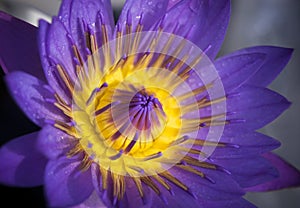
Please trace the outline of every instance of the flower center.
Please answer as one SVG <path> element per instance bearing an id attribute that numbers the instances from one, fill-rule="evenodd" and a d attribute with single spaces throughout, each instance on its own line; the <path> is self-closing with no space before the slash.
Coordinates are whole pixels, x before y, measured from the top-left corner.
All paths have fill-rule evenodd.
<path id="1" fill-rule="evenodd" d="M 158 99 L 153 96 L 154 95 L 150 95 L 145 91 L 147 90 L 142 90 L 134 95 L 134 96 L 130 102 L 129 107 L 129 114 L 131 122 L 137 129 L 141 131 L 143 130 L 147 130 L 151 128 L 153 129 L 154 127 L 158 128 L 163 125 L 161 124 L 160 123 L 160 119 L 159 121 L 158 117 L 165 117 L 164 112 L 161 104 Z"/>
<path id="2" fill-rule="evenodd" d="M 167 170 L 173 167 L 179 168 L 197 175 L 208 180 L 213 183 L 205 174 L 192 166 L 217 170 L 222 170 L 217 166 L 203 161 L 214 148 L 228 146 L 215 140 L 204 141 L 211 133 L 216 140 L 223 129 L 224 122 L 224 91 L 210 93 L 209 88 L 222 86 L 219 82 L 217 75 L 210 72 L 215 68 L 209 62 L 201 61 L 203 53 L 182 38 L 176 38 L 171 34 L 165 36 L 159 31 L 142 35 L 139 31 L 135 34 L 122 36 L 122 32 L 118 31 L 116 40 L 107 43 L 107 37 L 104 45 L 98 49 L 96 44 L 94 35 L 90 34 L 89 47 L 91 53 L 87 55 L 87 60 L 84 64 L 75 44 L 73 47 L 76 60 L 82 60 L 76 62 L 76 80 L 72 80 L 62 66 L 57 63 L 57 71 L 72 96 L 72 103 L 71 107 L 58 96 L 55 105 L 65 113 L 72 120 L 71 125 L 56 121 L 55 126 L 78 139 L 74 148 L 69 151 L 67 155 L 72 156 L 83 151 L 85 156 L 82 162 L 83 170 L 89 168 L 91 163 L 97 163 L 101 173 L 103 183 L 102 188 L 107 189 L 109 176 L 114 184 L 114 196 L 120 200 L 124 195 L 125 177 L 130 176 L 135 183 L 141 197 L 144 197 L 142 182 L 147 185 L 160 195 L 160 189 L 152 180 L 154 179 L 167 190 L 171 191 L 171 186 L 167 184 L 167 180 L 189 193 L 189 188 Z M 203 78 L 199 78 L 195 68 L 203 68 L 200 74 Z M 199 129 L 209 127 L 209 130 L 200 135 Z M 106 37 L 106 33 L 102 33 L 103 37 Z M 203 114 L 200 118 L 200 110 Z M 220 132 L 218 126 L 222 127 Z M 214 109 L 219 109 L 219 113 Z M 209 131 L 214 127 L 214 131 Z M 204 136 L 203 140 L 199 136 Z"/>
<path id="3" fill-rule="evenodd" d="M 81 145 L 84 150 L 97 162 L 104 168 L 120 175 L 127 175 L 140 176 L 145 173 L 150 175 L 165 170 L 167 165 L 162 165 L 161 159 L 168 156 L 170 165 L 178 162 L 183 155 L 174 156 L 179 146 L 172 145 L 178 138 L 185 137 L 181 131 L 182 126 L 181 109 L 179 101 L 167 87 L 170 86 L 171 79 L 174 83 L 178 83 L 174 86 L 182 84 L 182 80 L 167 70 L 160 72 L 161 69 L 151 68 L 145 68 L 138 65 L 132 66 L 131 57 L 127 57 L 126 61 L 119 69 L 111 68 L 109 73 L 104 74 L 102 78 L 94 75 L 94 79 L 89 76 L 89 83 L 101 83 L 100 87 L 94 86 L 87 91 L 82 88 L 83 83 L 79 83 L 75 89 L 74 98 L 73 116 L 76 123 Z M 162 80 L 166 82 L 164 86 L 160 86 Z M 120 76 L 119 72 L 128 72 Z M 196 129 L 200 126 L 196 125 L 192 129 Z"/>

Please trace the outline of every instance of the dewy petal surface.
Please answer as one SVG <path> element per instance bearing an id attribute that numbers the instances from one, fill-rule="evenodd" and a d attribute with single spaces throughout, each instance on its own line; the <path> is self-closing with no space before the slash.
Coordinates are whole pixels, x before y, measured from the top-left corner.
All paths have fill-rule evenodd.
<path id="1" fill-rule="evenodd" d="M 127 0 L 125 3 L 121 13 L 118 20 L 116 30 L 118 30 L 114 32 L 121 31 L 126 31 L 126 25 L 130 25 L 132 28 L 132 32 L 136 32 L 137 26 L 141 23 L 144 31 L 147 31 L 156 24 L 159 19 L 164 15 L 167 9 L 168 1 L 164 0 L 142 0 L 138 1 L 134 0 Z"/>
<path id="2" fill-rule="evenodd" d="M 38 136 L 37 148 L 47 157 L 50 159 L 56 159 L 59 157 L 64 155 L 71 148 L 73 143 L 74 143 L 75 139 L 58 129 L 50 125 L 45 125 L 39 133 Z"/>
<path id="3" fill-rule="evenodd" d="M 83 172 L 79 170 L 80 161 L 75 159 L 65 158 L 67 157 L 62 157 L 57 160 L 51 160 L 47 165 L 45 172 L 45 190 L 48 201 L 51 207 L 65 207 L 77 205 L 87 199 L 92 193 L 94 189 L 92 183 L 91 174 L 89 169 Z"/>
<path id="4" fill-rule="evenodd" d="M 112 9 L 111 2 L 106 0 L 99 1 L 99 0 L 76 1 L 66 0 L 68 1 L 63 1 L 58 15 L 59 20 L 63 23 L 70 37 L 77 46 L 82 56 L 86 57 L 86 50 L 87 46 L 83 38 L 86 34 L 85 33 L 89 30 L 94 33 L 101 34 L 102 30 L 102 25 L 105 25 L 107 30 L 107 35 L 111 38 L 113 33 L 114 25 L 114 19 Z M 96 40 L 99 46 L 103 44 L 100 37 Z"/>
<path id="5" fill-rule="evenodd" d="M 6 74 L 15 71 L 19 71 L 21 70 L 26 72 L 37 77 L 42 80 L 45 80 L 39 57 L 37 41 L 37 28 L 23 21 L 1 11 L 0 12 L 0 64 Z"/>
<path id="6" fill-rule="evenodd" d="M 48 56 L 49 54 L 47 44 L 47 39 L 50 26 L 50 24 L 44 20 L 40 20 L 39 23 L 39 33 L 38 37 L 39 43 L 39 47 L 41 60 L 46 78 L 49 84 L 58 95 L 61 96 L 64 100 L 69 101 L 69 94 L 66 93 L 66 91 L 65 87 L 62 87 L 54 73 L 53 73 L 56 68 L 55 67 L 55 63 L 51 63 Z"/>
<path id="7" fill-rule="evenodd" d="M 182 36 L 195 43 L 198 39 L 202 38 L 200 32 L 204 29 L 207 16 L 208 8 L 208 4 L 206 1 L 192 0 L 186 1 L 180 1 L 176 4 L 168 11 L 167 11 L 165 15 L 161 21 L 161 26 L 164 32 L 173 33 L 177 35 Z M 203 50 L 208 47 L 208 45 L 200 48 Z"/>
<path id="8" fill-rule="evenodd" d="M 151 29 L 161 28 L 165 32 L 170 32 L 188 39 L 194 43 L 204 51 L 206 51 L 206 55 L 212 59 L 214 59 L 218 52 L 224 39 L 229 21 L 230 11 L 230 1 L 226 0 L 217 1 L 205 0 L 189 0 L 185 1 L 170 1 L 167 5 L 167 11 L 162 1 L 142 1 L 139 6 L 134 5 L 130 7 L 132 1 L 128 1 L 128 6 L 135 16 L 140 18 L 141 14 L 148 14 L 147 11 L 152 11 L 152 8 L 156 5 L 161 5 L 156 10 L 158 14 L 153 18 L 148 18 L 144 21 L 144 15 L 142 15 L 142 23 L 146 29 L 150 28 L 149 25 L 153 25 Z M 120 25 L 125 23 L 127 18 L 127 7 L 124 8 L 120 20 Z M 138 21 L 133 22 L 135 28 Z M 144 8 L 147 12 L 142 12 Z M 163 2 L 167 3 L 167 1 L 163 1 Z"/>
<path id="9" fill-rule="evenodd" d="M 15 139 L 2 146 L 0 150 L 0 182 L 4 184 L 12 186 L 27 187 L 31 187 L 35 186 L 42 185 L 44 181 L 44 173 L 45 167 L 48 161 L 43 155 L 42 153 L 37 150 L 36 146 L 38 131 Z"/>
<path id="10" fill-rule="evenodd" d="M 68 39 L 66 29 L 62 23 L 58 18 L 53 18 L 52 23 L 49 27 L 46 36 L 46 40 L 45 44 L 47 55 L 50 59 L 49 62 L 50 62 L 52 66 L 56 66 L 58 64 L 62 65 L 72 80 L 76 78 L 73 61 L 72 50 L 71 45 Z M 47 74 L 50 72 L 47 70 L 55 70 L 57 69 L 50 68 L 46 68 L 45 74 Z"/>
<path id="11" fill-rule="evenodd" d="M 43 82 L 37 78 L 25 73 L 26 72 L 17 71 L 7 75 L 5 78 L 7 84 L 12 96 L 19 106 L 28 117 L 37 125 L 42 126 L 45 124 L 45 119 L 54 119 L 52 120 L 59 119 L 64 120 L 63 114 L 55 107 L 51 101 L 55 99 L 52 91 L 50 87 Z"/>
<path id="12" fill-rule="evenodd" d="M 220 58 L 216 60 L 215 65 L 216 69 L 218 72 L 223 84 L 226 91 L 226 93 L 228 93 L 233 90 L 238 88 L 244 84 L 261 66 L 264 62 L 265 58 L 265 54 L 259 53 L 248 53 L 246 54 L 228 55 Z"/>
<path id="13" fill-rule="evenodd" d="M 223 42 L 229 21 L 230 13 L 230 1 L 226 0 L 217 1 L 209 0 L 193 0 L 189 1 L 180 1 L 170 9 L 170 12 L 182 3 L 184 4 L 188 3 L 188 5 L 184 10 L 183 15 L 179 17 L 180 19 L 175 21 L 185 20 L 185 15 L 191 15 L 195 17 L 192 20 L 186 19 L 186 24 L 192 26 L 190 37 L 188 39 L 195 43 L 197 45 L 203 50 L 207 50 L 206 55 L 212 59 L 214 59 L 218 52 Z M 197 19 L 195 15 L 197 13 L 205 20 L 200 25 L 201 20 Z M 180 10 L 177 11 L 180 12 Z"/>

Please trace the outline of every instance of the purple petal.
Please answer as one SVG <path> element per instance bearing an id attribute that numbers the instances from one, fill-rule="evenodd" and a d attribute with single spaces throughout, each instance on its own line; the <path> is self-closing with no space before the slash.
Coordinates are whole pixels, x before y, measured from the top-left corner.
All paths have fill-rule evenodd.
<path id="1" fill-rule="evenodd" d="M 157 196 L 155 193 L 154 195 L 152 207 L 206 207 L 210 208 L 223 207 L 239 207 L 234 205 L 248 204 L 249 203 L 244 203 L 241 197 L 243 193 L 238 185 L 229 176 L 224 173 L 220 171 L 212 170 L 207 170 L 206 175 L 215 179 L 215 184 L 194 174 L 174 168 L 170 170 L 174 176 L 189 187 L 189 191 L 184 191 L 177 186 L 168 181 L 171 187 L 173 194 L 172 196 L 168 191 L 161 187 L 162 192 L 162 196 Z M 236 202 L 241 201 L 238 203 Z M 164 201 L 162 199 L 163 197 Z"/>
<path id="2" fill-rule="evenodd" d="M 144 193 L 145 193 L 144 199 L 141 199 L 140 195 L 137 189 L 135 184 L 132 179 L 127 178 L 126 182 L 127 188 L 126 187 L 125 197 L 126 199 L 120 202 L 120 208 L 135 207 L 146 208 L 150 208 L 155 207 L 153 204 L 153 197 L 156 193 L 151 192 L 149 188 L 144 184 L 142 184 Z M 122 203 L 122 207 L 121 205 Z"/>
<path id="3" fill-rule="evenodd" d="M 288 101 L 282 96 L 275 92 L 265 88 L 254 87 L 248 86 L 244 86 L 235 91 L 232 92 L 232 94 L 228 96 L 227 102 L 227 106 L 228 114 L 227 119 L 229 122 L 229 127 L 231 126 L 237 128 L 248 129 L 253 130 L 258 129 L 264 126 L 272 121 L 276 118 L 285 110 L 290 106 L 290 102 Z"/>
<path id="4" fill-rule="evenodd" d="M 178 3 L 179 2 L 182 0 L 172 0 L 168 2 L 168 10 Z"/>
<path id="5" fill-rule="evenodd" d="M 292 54 L 293 50 L 288 48 L 284 48 L 271 46 L 255 46 L 257 47 L 253 47 L 242 49 L 233 53 L 232 55 L 246 54 L 253 53 L 262 53 L 266 55 L 265 59 L 263 64 L 259 69 L 247 82 L 247 84 L 265 87 L 271 83 L 278 75 L 283 69 L 286 65 L 290 59 Z"/>
<path id="6" fill-rule="evenodd" d="M 0 64 L 6 74 L 15 71 L 21 70 L 33 75 L 37 77 L 42 80 L 45 80 L 39 57 L 37 41 L 37 28 L 23 21 L 5 13 L 1 11 L 0 12 Z"/>
<path id="7" fill-rule="evenodd" d="M 139 23 L 143 26 L 143 30 L 146 31 L 153 27 L 156 22 L 165 14 L 168 5 L 168 1 L 162 0 L 142 0 L 138 1 L 134 0 L 127 0 L 125 3 L 121 13 L 119 17 L 116 29 L 117 31 L 114 32 L 122 31 L 125 32 L 126 30 L 126 24 L 131 25 L 132 29 L 132 32 L 135 32 L 137 27 Z"/>
<path id="8" fill-rule="evenodd" d="M 261 53 L 248 53 L 246 54 L 231 55 L 231 54 L 216 60 L 215 65 L 216 68 L 223 83 L 226 92 L 229 92 L 239 87 L 244 83 L 260 68 L 263 63 L 265 59 L 265 55 Z"/>
<path id="9" fill-rule="evenodd" d="M 64 115 L 51 103 L 46 100 L 54 100 L 54 96 L 52 91 L 50 87 L 37 78 L 25 73 L 26 72 L 17 71 L 9 74 L 5 77 L 5 79 L 12 96 L 19 106 L 28 117 L 35 123 L 40 126 L 43 126 L 45 123 L 45 119 L 60 120 L 64 121 Z"/>
<path id="10" fill-rule="evenodd" d="M 206 53 L 210 58 L 214 58 L 218 51 L 223 41 L 228 22 L 230 3 L 229 1 L 218 2 L 218 4 L 204 0 L 201 1 L 195 0 L 189 1 L 171 1 L 167 6 L 167 13 L 165 14 L 165 6 L 159 6 L 163 10 L 159 12 L 162 16 L 157 15 L 148 20 L 145 28 L 152 28 L 149 30 L 158 30 L 158 28 L 163 29 L 163 32 L 172 33 L 183 37 L 193 42 L 206 52 Z M 143 8 L 151 8 L 148 1 L 143 1 L 144 3 Z M 213 36 L 206 31 L 212 30 Z M 124 19 L 129 16 L 124 14 Z M 144 27 L 143 17 L 141 21 Z M 141 12 L 135 12 L 139 14 L 144 14 Z M 151 3 L 151 7 L 156 5 Z M 136 15 L 138 17 L 145 15 Z M 223 23 L 220 25 L 219 21 Z"/>
<path id="11" fill-rule="evenodd" d="M 66 101 L 69 101 L 69 94 L 65 91 L 67 91 L 66 87 L 61 85 L 58 80 L 57 70 L 55 66 L 56 63 L 51 63 L 48 56 L 47 38 L 48 36 L 50 25 L 49 23 L 43 20 L 40 20 L 39 23 L 39 37 L 38 35 L 39 41 L 39 48 L 41 56 L 41 60 L 45 74 L 47 80 L 49 84 L 54 90 L 58 95 Z"/>
<path id="12" fill-rule="evenodd" d="M 89 198 L 87 200 L 80 204 L 75 206 L 69 207 L 72 208 L 106 208 L 106 207 L 103 203 L 102 201 L 98 196 L 96 192 L 93 192 Z"/>
<path id="13" fill-rule="evenodd" d="M 224 40 L 228 25 L 230 16 L 230 0 L 217 0 L 219 1 L 211 0 L 205 0 L 208 1 L 209 6 L 206 21 L 205 27 L 201 29 L 201 34 L 197 33 L 197 37 L 195 37 L 195 43 L 203 50 L 207 49 L 210 45 L 210 49 L 205 53 L 212 59 L 214 59 L 218 52 Z"/>
<path id="14" fill-rule="evenodd" d="M 42 153 L 47 157 L 50 159 L 56 159 L 60 156 L 64 155 L 69 150 L 73 147 L 76 140 L 65 133 L 54 127 L 49 125 L 45 125 L 39 133 L 38 138 L 37 146 Z"/>
<path id="15" fill-rule="evenodd" d="M 198 199 L 191 198 L 191 196 L 187 196 L 179 194 L 174 196 L 169 196 L 169 194 L 167 194 L 164 196 L 167 203 L 165 203 L 157 196 L 156 195 L 153 201 L 153 207 L 193 207 L 214 208 L 256 208 L 256 206 L 254 205 L 242 198 L 238 198 L 233 200 L 204 200 L 200 198 Z"/>
<path id="16" fill-rule="evenodd" d="M 3 146 L 0 150 L 0 182 L 4 184 L 12 186 L 29 187 L 37 186 L 43 184 L 43 180 L 44 172 L 47 160 L 35 147 L 37 141 L 37 137 L 38 133 L 36 132 L 15 139 L 9 142 Z"/>
<path id="17" fill-rule="evenodd" d="M 91 25 L 95 23 L 97 18 L 99 18 L 98 14 L 101 13 L 103 22 L 104 23 L 113 28 L 114 26 L 114 20 L 112 7 L 110 1 L 88 0 L 82 1 L 84 0 L 78 0 L 74 1 L 70 0 L 66 0 L 62 2 L 58 16 L 61 21 L 66 27 L 67 28 L 72 29 L 71 25 L 75 26 L 78 20 L 84 20 L 87 25 Z M 76 15 L 74 12 L 74 15 L 72 11 L 76 11 Z"/>
<path id="18" fill-rule="evenodd" d="M 85 1 L 80 0 L 74 1 L 67 0 L 69 1 L 63 1 L 58 16 L 60 20 L 64 25 L 67 31 L 71 36 L 74 42 L 79 48 L 82 55 L 85 55 L 87 46 L 86 45 L 85 37 L 87 30 L 92 30 L 93 33 L 97 33 L 99 35 L 98 44 L 100 47 L 102 44 L 102 25 L 106 26 L 109 39 L 112 37 L 112 33 L 114 28 L 114 20 L 112 7 L 110 1 L 89 0 Z"/>
<path id="19" fill-rule="evenodd" d="M 189 189 L 196 197 L 201 198 L 207 200 L 229 200 L 235 199 L 242 196 L 244 193 L 237 182 L 232 179 L 231 175 L 219 170 L 214 170 L 194 167 L 198 169 L 211 179 L 214 183 L 206 179 L 200 177 L 192 173 L 183 170 L 178 168 L 171 168 L 169 171 L 177 178 L 186 185 Z M 175 195 L 191 195 L 185 191 L 182 190 L 174 186 L 175 190 L 179 191 L 174 191 Z"/>
<path id="20" fill-rule="evenodd" d="M 272 153 L 267 153 L 263 155 L 263 156 L 272 163 L 272 165 L 278 169 L 279 173 L 279 177 L 276 179 L 259 185 L 247 188 L 244 190 L 251 192 L 262 192 L 276 190 L 292 187 L 299 187 L 300 185 L 300 174 L 299 170 L 298 170 L 290 164 L 281 158 L 279 156 Z"/>
<path id="21" fill-rule="evenodd" d="M 46 197 L 47 195 L 48 202 L 51 207 L 65 207 L 77 205 L 81 203 L 87 199 L 92 193 L 94 189 L 93 188 L 90 169 L 83 172 L 79 168 L 81 162 L 68 158 L 62 157 L 57 160 L 52 160 L 48 163 L 46 168 L 45 183 Z"/>
<path id="22" fill-rule="evenodd" d="M 195 43 L 201 38 L 201 33 L 203 28 L 205 27 L 206 21 L 210 21 L 207 18 L 209 7 L 208 3 L 205 1 L 192 0 L 190 1 L 180 1 L 171 8 L 165 15 L 161 21 L 161 25 L 164 32 L 173 33 L 180 36 L 184 37 L 191 41 Z M 209 44 L 207 41 L 206 49 Z M 201 47 L 202 51 L 206 48 Z"/>
<path id="23" fill-rule="evenodd" d="M 53 73 L 53 69 L 55 71 L 58 69 L 54 68 L 57 64 L 59 64 L 64 68 L 71 79 L 71 80 L 75 81 L 76 79 L 75 70 L 75 66 L 74 64 L 72 51 L 71 44 L 67 37 L 67 33 L 66 29 L 62 23 L 57 18 L 53 18 L 52 23 L 47 29 L 46 40 L 44 47 L 46 47 L 46 49 L 47 57 L 50 58 L 50 67 L 46 68 L 43 69 L 45 69 L 45 73 L 47 76 L 47 80 L 49 77 L 48 73 Z M 50 80 L 49 83 L 51 84 Z"/>
<path id="24" fill-rule="evenodd" d="M 57 18 L 53 18 L 52 23 L 48 28 L 47 30 L 46 39 L 45 45 L 47 54 L 52 60 L 50 60 L 56 64 L 62 64 L 65 68 L 71 77 L 75 77 L 73 61 L 73 56 L 72 51 L 71 44 L 67 37 L 67 33 L 66 29 L 59 19 Z"/>
<path id="25" fill-rule="evenodd" d="M 230 1 L 226 0 L 219 1 L 205 0 L 193 0 L 189 1 L 180 1 L 176 4 L 172 3 L 168 5 L 170 9 L 164 18 L 163 29 L 168 32 L 173 32 L 178 35 L 185 37 L 199 46 L 202 50 L 206 51 L 206 54 L 212 59 L 214 59 L 218 52 L 223 42 L 229 21 L 230 11 Z M 176 28 L 176 31 L 173 30 Z"/>
<path id="26" fill-rule="evenodd" d="M 256 208 L 256 206 L 249 202 L 241 198 L 242 199 L 237 200 L 223 201 L 204 201 L 202 204 L 201 202 L 202 207 L 209 208 Z"/>
<path id="27" fill-rule="evenodd" d="M 272 165 L 269 161 L 260 156 L 256 156 L 252 155 L 247 157 L 242 158 L 220 159 L 213 159 L 214 163 L 218 165 L 227 169 L 231 174 L 234 179 L 238 182 L 241 187 L 249 187 L 266 182 L 266 181 L 270 181 L 278 177 L 278 173 L 277 171 Z"/>
<path id="28" fill-rule="evenodd" d="M 242 129 L 225 129 L 221 138 L 220 141 L 226 144 L 224 147 L 220 147 L 215 149 L 213 153 L 210 157 L 213 159 L 216 158 L 216 159 L 227 158 L 227 159 L 234 158 L 238 158 L 247 156 L 252 155 L 256 155 L 268 152 L 274 150 L 280 146 L 280 142 L 272 138 L 258 132 L 250 132 L 245 129 L 241 130 Z M 206 147 L 207 151 L 210 148 Z M 239 133 L 242 131 L 244 133 Z"/>
<path id="29" fill-rule="evenodd" d="M 107 183 L 108 183 L 107 190 L 103 190 L 102 186 L 103 182 L 101 176 L 100 169 L 99 171 L 99 166 L 95 163 L 93 163 L 91 167 L 92 181 L 96 192 L 98 196 L 99 197 L 100 197 L 104 204 L 108 207 L 113 207 L 113 185 L 111 180 L 108 180 Z"/>

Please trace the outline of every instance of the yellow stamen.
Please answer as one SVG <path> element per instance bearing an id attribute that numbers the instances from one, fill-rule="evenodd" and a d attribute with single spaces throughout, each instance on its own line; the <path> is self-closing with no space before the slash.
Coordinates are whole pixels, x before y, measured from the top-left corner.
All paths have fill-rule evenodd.
<path id="1" fill-rule="evenodd" d="M 168 180 L 181 188 L 186 191 L 188 191 L 188 187 L 175 177 L 170 173 L 167 171 L 164 172 L 159 174 L 160 175 L 164 177 Z"/>
<path id="2" fill-rule="evenodd" d="M 60 76 L 66 85 L 70 92 L 72 94 L 74 90 L 74 87 L 71 81 L 69 76 L 65 70 L 61 65 L 57 64 L 57 66 L 56 66 L 58 71 L 60 75 Z"/>

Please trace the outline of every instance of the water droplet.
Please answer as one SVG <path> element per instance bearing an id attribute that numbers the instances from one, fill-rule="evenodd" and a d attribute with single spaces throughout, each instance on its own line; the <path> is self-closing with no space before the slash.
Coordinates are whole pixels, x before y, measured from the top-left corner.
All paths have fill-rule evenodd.
<path id="1" fill-rule="evenodd" d="M 192 11 L 195 13 L 198 13 L 200 9 L 200 3 L 198 1 L 194 1 L 190 3 L 189 6 L 189 7 L 191 10 Z"/>
<path id="2" fill-rule="evenodd" d="M 135 17 L 138 21 L 141 17 L 141 15 L 138 15 Z"/>
<path id="3" fill-rule="evenodd" d="M 161 3 L 158 3 L 156 7 L 159 9 L 162 9 L 163 7 L 163 3 L 159 2 Z"/>

